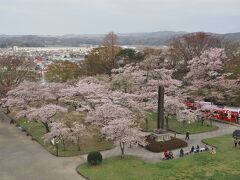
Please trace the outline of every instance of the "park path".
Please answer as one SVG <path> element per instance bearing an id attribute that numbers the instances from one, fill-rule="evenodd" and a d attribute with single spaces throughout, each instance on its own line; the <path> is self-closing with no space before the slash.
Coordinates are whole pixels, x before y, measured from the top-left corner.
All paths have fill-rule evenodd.
<path id="1" fill-rule="evenodd" d="M 3 180 L 78 180 L 85 179 L 81 176 L 79 176 L 75 170 L 78 165 L 86 162 L 87 155 L 83 155 L 74 157 L 56 157 L 52 155 L 44 149 L 41 145 L 36 142 L 31 140 L 31 138 L 26 136 L 26 134 L 22 132 L 17 128 L 13 125 L 9 125 L 9 118 L 4 114 L 0 110 L 0 179 Z M 239 127 L 231 125 L 214 122 L 214 124 L 220 128 L 215 131 L 191 135 L 188 143 L 188 147 L 183 149 L 185 152 L 189 151 L 192 146 L 200 145 L 200 147 L 204 145 L 201 141 L 204 139 L 209 138 L 230 134 Z M 154 153 L 140 147 L 133 147 L 131 148 L 126 148 L 126 154 L 136 156 L 141 158 L 147 162 L 153 163 L 161 161 L 162 153 Z M 118 146 L 114 148 L 106 151 L 102 151 L 103 157 L 106 158 L 120 155 L 120 150 Z M 179 154 L 179 149 L 173 151 L 176 158 Z M 181 139 L 185 139 L 185 135 L 177 135 L 177 137 Z"/>
<path id="2" fill-rule="evenodd" d="M 8 117 L 6 117 L 0 112 L 0 180 L 80 180 L 84 178 L 79 175 L 75 170 L 78 165 L 85 162 L 85 160 L 82 156 L 74 157 L 56 157 L 52 155 L 44 149 L 41 145 L 34 141 L 24 133 L 13 125 L 10 125 L 8 121 L 2 121 Z"/>
<path id="3" fill-rule="evenodd" d="M 227 124 L 216 122 L 214 122 L 213 125 L 218 126 L 218 129 L 214 131 L 190 135 L 190 140 L 186 141 L 188 142 L 188 147 L 184 148 L 183 147 L 184 152 L 189 152 L 192 146 L 195 146 L 195 148 L 198 144 L 200 147 L 204 147 L 206 145 L 201 141 L 204 139 L 221 136 L 229 134 L 232 134 L 233 130 L 240 129 L 240 127 L 238 126 Z M 162 153 L 154 153 L 149 151 L 144 148 L 139 147 L 135 147 L 129 148 L 127 146 L 125 153 L 125 154 L 129 155 L 133 155 L 141 158 L 145 161 L 150 163 L 154 163 L 158 162 L 162 160 Z M 118 146 L 110 150 L 104 151 L 102 153 L 104 158 L 106 158 L 120 155 L 120 150 Z M 180 149 L 175 149 L 177 150 L 173 150 L 173 155 L 174 153 L 175 158 L 178 158 L 180 153 Z M 179 138 L 183 140 L 185 140 L 185 135 L 177 134 L 177 138 Z"/>

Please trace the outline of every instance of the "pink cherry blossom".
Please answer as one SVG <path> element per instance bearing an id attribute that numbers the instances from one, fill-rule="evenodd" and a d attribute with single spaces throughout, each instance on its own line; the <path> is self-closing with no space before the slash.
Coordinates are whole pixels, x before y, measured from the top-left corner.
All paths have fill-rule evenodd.
<path id="1" fill-rule="evenodd" d="M 89 136 L 88 130 L 87 130 L 86 126 L 82 125 L 84 124 L 79 124 L 75 122 L 71 128 L 71 131 L 69 135 L 69 139 L 70 139 L 77 145 L 79 152 L 80 150 L 81 138 L 84 136 Z"/>
<path id="2" fill-rule="evenodd" d="M 71 131 L 71 129 L 67 127 L 64 123 L 54 122 L 49 125 L 51 129 L 51 131 L 43 136 L 43 138 L 45 142 L 50 141 L 54 139 L 55 143 L 57 143 L 61 142 L 63 146 L 63 150 L 66 150 L 65 144 L 67 139 L 69 138 Z"/>
<path id="3" fill-rule="evenodd" d="M 46 132 L 49 132 L 49 128 L 48 125 L 53 121 L 52 119 L 56 114 L 58 112 L 67 112 L 67 109 L 63 107 L 52 104 L 48 104 L 48 105 L 43 106 L 39 108 L 31 108 L 27 110 L 24 110 L 19 112 L 17 117 L 18 119 L 22 117 L 26 117 L 27 119 L 31 121 L 33 120 L 37 121 L 41 123 L 45 126 L 46 130 Z"/>
<path id="4" fill-rule="evenodd" d="M 118 119 L 115 119 L 108 123 L 108 125 L 104 126 L 101 131 L 106 137 L 107 140 L 115 141 L 119 143 L 121 151 L 121 156 L 123 157 L 125 149 L 125 145 L 127 144 L 134 145 L 140 145 L 145 146 L 146 144 L 146 140 L 144 134 L 141 132 L 139 127 L 132 121 L 126 118 L 122 118 Z"/>

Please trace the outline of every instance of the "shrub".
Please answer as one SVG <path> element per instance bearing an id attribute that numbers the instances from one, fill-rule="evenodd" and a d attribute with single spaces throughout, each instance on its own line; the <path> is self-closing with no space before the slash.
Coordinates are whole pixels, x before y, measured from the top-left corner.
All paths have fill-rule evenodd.
<path id="1" fill-rule="evenodd" d="M 88 163 L 91 165 L 97 165 L 102 163 L 102 156 L 100 152 L 96 151 L 92 152 L 90 152 L 87 157 Z"/>

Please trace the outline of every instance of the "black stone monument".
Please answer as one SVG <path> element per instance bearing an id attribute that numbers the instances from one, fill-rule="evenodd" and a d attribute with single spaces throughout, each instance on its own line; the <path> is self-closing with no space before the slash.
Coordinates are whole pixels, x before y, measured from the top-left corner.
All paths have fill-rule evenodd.
<path id="1" fill-rule="evenodd" d="M 164 88 L 163 86 L 159 86 L 158 89 L 158 109 L 157 124 L 157 129 L 164 129 Z"/>
<path id="2" fill-rule="evenodd" d="M 160 141 L 166 141 L 171 140 L 171 138 L 172 134 L 168 132 L 167 131 L 164 127 L 164 88 L 163 86 L 159 86 L 158 89 L 158 109 L 157 124 L 157 128 L 151 135 L 152 138 L 159 142 Z"/>

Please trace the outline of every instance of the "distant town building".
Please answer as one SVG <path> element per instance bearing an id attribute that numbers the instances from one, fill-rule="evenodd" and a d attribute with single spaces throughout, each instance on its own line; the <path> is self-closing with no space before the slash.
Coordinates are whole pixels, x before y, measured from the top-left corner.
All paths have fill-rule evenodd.
<path id="1" fill-rule="evenodd" d="M 18 46 L 13 46 L 12 48 L 14 52 L 17 52 L 19 50 Z"/>

